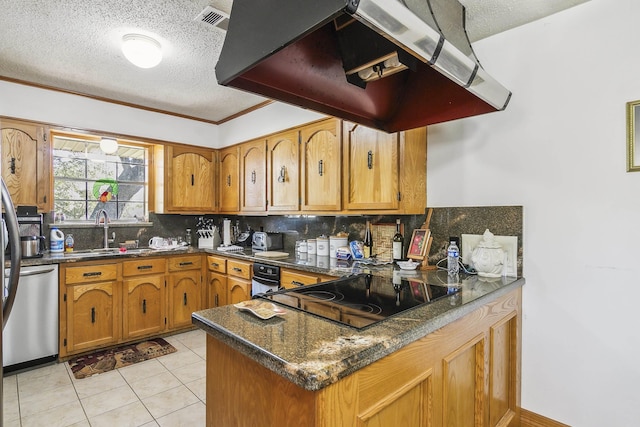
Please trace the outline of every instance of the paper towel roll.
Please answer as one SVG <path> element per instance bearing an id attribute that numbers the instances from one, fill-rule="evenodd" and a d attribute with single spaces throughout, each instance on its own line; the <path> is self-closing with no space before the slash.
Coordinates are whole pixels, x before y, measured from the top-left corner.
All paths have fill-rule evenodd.
<path id="1" fill-rule="evenodd" d="M 223 246 L 230 246 L 231 244 L 231 221 L 227 219 L 223 219 Z"/>

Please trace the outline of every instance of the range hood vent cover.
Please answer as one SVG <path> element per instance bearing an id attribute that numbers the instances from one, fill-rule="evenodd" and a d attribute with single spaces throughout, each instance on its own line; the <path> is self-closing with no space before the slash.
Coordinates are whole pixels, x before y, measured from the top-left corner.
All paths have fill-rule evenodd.
<path id="1" fill-rule="evenodd" d="M 256 2 L 237 1 L 233 3 L 229 28 L 216 70 L 219 83 L 386 131 L 394 132 L 505 109 L 512 94 L 486 73 L 475 56 L 465 30 L 466 10 L 457 0 L 261 0 Z"/>

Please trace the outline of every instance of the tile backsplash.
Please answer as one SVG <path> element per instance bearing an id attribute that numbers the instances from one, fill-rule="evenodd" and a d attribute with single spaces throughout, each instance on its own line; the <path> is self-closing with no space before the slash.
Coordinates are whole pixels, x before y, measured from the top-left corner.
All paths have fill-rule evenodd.
<path id="1" fill-rule="evenodd" d="M 405 247 L 414 229 L 420 228 L 426 219 L 425 215 L 316 216 L 295 215 L 287 216 L 236 216 L 206 215 L 221 227 L 223 219 L 228 218 L 235 224 L 238 220 L 240 231 L 245 231 L 249 227 L 253 230 L 260 230 L 283 233 L 284 250 L 292 252 L 296 240 L 314 238 L 321 235 L 331 236 L 341 232 L 347 232 L 349 240 L 359 240 L 364 237 L 365 221 L 369 220 L 374 224 L 384 225 L 375 231 L 388 235 L 398 217 L 404 226 Z M 449 237 L 464 234 L 482 234 L 487 228 L 497 235 L 518 236 L 518 274 L 522 275 L 522 243 L 523 211 L 522 206 L 487 206 L 485 207 L 434 207 L 430 227 L 434 239 L 429 254 L 429 263 L 434 264 L 445 257 Z M 121 227 L 116 225 L 110 227 L 109 234 L 116 232 L 115 245 L 126 240 L 139 240 L 141 246 L 147 246 L 149 239 L 154 236 L 171 237 L 184 236 L 186 228 L 192 228 L 194 235 L 194 243 L 198 244 L 195 229 L 200 216 L 156 214 L 150 213 L 149 218 L 151 225 Z M 62 230 L 65 234 L 73 233 L 77 250 L 101 247 L 104 229 L 100 226 L 76 228 L 66 225 Z M 51 215 L 45 215 L 45 225 L 51 224 Z M 379 244 L 381 252 L 389 249 L 383 244 Z M 47 237 L 49 227 L 45 227 Z"/>

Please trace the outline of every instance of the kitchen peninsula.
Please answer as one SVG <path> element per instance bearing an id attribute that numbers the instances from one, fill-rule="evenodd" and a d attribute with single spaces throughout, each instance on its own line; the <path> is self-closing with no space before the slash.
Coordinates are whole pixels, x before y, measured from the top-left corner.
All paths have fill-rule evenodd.
<path id="1" fill-rule="evenodd" d="M 463 278 L 461 291 L 431 303 L 416 307 L 363 329 L 358 329 L 321 318 L 296 309 L 287 308 L 284 315 L 264 321 L 231 305 L 193 313 L 193 323 L 207 332 L 207 425 L 236 426 L 266 425 L 349 426 L 402 425 L 406 426 L 443 425 L 520 426 L 521 302 L 522 278 L 504 277 L 493 279 L 471 276 Z M 420 272 L 410 278 L 412 282 L 447 286 L 447 274 L 440 272 Z M 387 276 L 391 287 L 391 271 L 375 273 Z"/>

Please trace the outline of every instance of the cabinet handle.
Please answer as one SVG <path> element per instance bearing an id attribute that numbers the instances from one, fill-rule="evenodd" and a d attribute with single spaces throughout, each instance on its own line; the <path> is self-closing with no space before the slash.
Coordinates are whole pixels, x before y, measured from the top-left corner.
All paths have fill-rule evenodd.
<path id="1" fill-rule="evenodd" d="M 13 156 L 10 160 L 10 166 L 11 174 L 16 174 L 16 160 Z"/>
<path id="2" fill-rule="evenodd" d="M 142 313 L 145 314 L 146 314 L 146 299 L 143 299 L 142 306 Z"/>
<path id="3" fill-rule="evenodd" d="M 181 262 L 180 261 L 179 266 L 183 267 L 181 266 L 186 266 L 191 265 L 194 263 L 190 261 L 187 262 Z"/>
<path id="4" fill-rule="evenodd" d="M 278 182 L 283 183 L 285 182 L 286 167 L 283 165 L 280 170 L 280 173 L 278 178 Z"/>
<path id="5" fill-rule="evenodd" d="M 251 172 L 251 181 L 254 185 L 256 181 L 256 174 L 255 170 Z"/>
<path id="6" fill-rule="evenodd" d="M 187 295 L 186 291 L 183 295 L 183 303 L 186 307 L 187 303 Z"/>
<path id="7" fill-rule="evenodd" d="M 213 263 L 212 261 L 211 265 L 212 267 L 217 268 L 219 267 L 219 264 L 217 263 Z"/>
<path id="8" fill-rule="evenodd" d="M 242 272 L 243 270 L 241 268 L 235 267 L 232 269 L 237 272 Z"/>
<path id="9" fill-rule="evenodd" d="M 151 269 L 154 267 L 151 265 L 141 265 L 137 267 L 138 270 L 142 270 Z"/>
<path id="10" fill-rule="evenodd" d="M 320 176 L 323 176 L 323 160 L 319 160 L 318 165 L 318 172 Z"/>
<path id="11" fill-rule="evenodd" d="M 83 274 L 83 277 L 94 277 L 101 276 L 102 274 L 102 272 L 98 271 L 96 272 L 87 272 Z"/>
<path id="12" fill-rule="evenodd" d="M 299 287 L 304 286 L 304 283 L 297 281 L 293 280 L 290 282 L 294 285 Z"/>
<path id="13" fill-rule="evenodd" d="M 367 163 L 368 169 L 372 169 L 373 167 L 373 154 L 371 150 L 368 151 L 367 159 Z"/>
<path id="14" fill-rule="evenodd" d="M 95 323 L 96 319 L 96 316 L 95 307 L 92 307 L 91 310 L 91 323 Z"/>
<path id="15" fill-rule="evenodd" d="M 230 188 L 231 184 L 231 176 L 230 173 L 227 177 L 227 186 L 229 186 Z"/>
<path id="16" fill-rule="evenodd" d="M 218 307 L 219 305 L 218 293 L 217 295 L 216 293 L 214 300 L 215 307 Z"/>
<path id="17" fill-rule="evenodd" d="M 195 183 L 194 178 L 194 174 L 192 174 L 191 177 L 191 185 L 194 186 L 194 181 Z"/>

